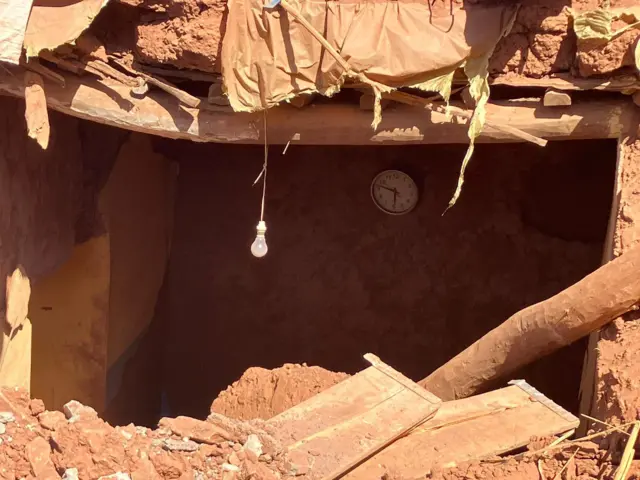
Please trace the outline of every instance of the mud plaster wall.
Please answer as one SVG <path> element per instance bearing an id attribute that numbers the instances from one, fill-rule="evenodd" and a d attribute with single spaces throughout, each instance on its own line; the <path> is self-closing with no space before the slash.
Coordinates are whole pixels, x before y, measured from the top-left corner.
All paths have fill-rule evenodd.
<path id="1" fill-rule="evenodd" d="M 159 399 L 160 389 L 150 373 L 149 364 L 156 365 L 160 358 L 153 358 L 154 350 L 144 350 L 133 369 L 129 365 L 130 357 L 136 357 L 138 341 L 145 333 L 153 317 L 158 291 L 162 283 L 169 251 L 175 172 L 168 160 L 152 151 L 150 138 L 140 134 L 131 134 L 126 142 L 115 145 L 97 202 L 102 230 L 75 247 L 71 259 L 37 285 L 32 296 L 31 309 L 34 313 L 34 352 L 33 393 L 43 399 L 49 408 L 59 408 L 70 399 L 77 399 L 118 420 L 125 410 L 139 408 L 139 403 L 131 399 L 147 398 L 142 392 L 154 392 Z M 123 381 L 132 375 L 137 378 L 137 384 L 129 382 L 128 389 L 122 390 Z M 92 145 L 98 145 L 105 136 L 94 136 Z"/>
<path id="2" fill-rule="evenodd" d="M 640 373 L 639 369 L 640 351 L 638 347 L 640 340 L 640 315 L 636 312 L 630 312 L 603 329 L 599 337 L 596 350 L 595 387 L 595 395 L 591 414 L 612 423 L 624 423 L 636 421 L 640 413 Z M 621 139 L 619 146 L 619 162 L 616 187 L 618 198 L 610 255 L 613 259 L 638 244 L 640 238 L 640 229 L 638 223 L 640 219 L 640 138 L 637 125 L 640 118 L 637 114 L 635 121 L 631 123 L 629 131 Z"/>
<path id="3" fill-rule="evenodd" d="M 10 333 L 4 319 L 5 299 L 5 281 L 15 268 L 21 265 L 32 284 L 64 262 L 70 254 L 74 243 L 76 221 L 80 213 L 82 174 L 81 145 L 77 130 L 77 121 L 56 113 L 51 114 L 52 128 L 49 149 L 43 152 L 34 140 L 28 139 L 24 121 L 24 102 L 12 98 L 0 97 L 0 318 L 4 334 Z M 9 345 L 4 371 L 0 373 L 0 383 L 29 387 L 31 336 L 31 325 L 27 323 L 16 335 Z"/>
<path id="4" fill-rule="evenodd" d="M 251 186 L 262 164 L 261 147 L 220 146 L 165 142 L 165 151 L 180 160 L 174 239 L 163 302 L 166 319 L 164 379 L 173 413 L 202 416 L 217 393 L 239 377 L 247 367 L 258 365 L 270 368 L 289 362 L 305 362 L 338 371 L 356 372 L 363 367 L 362 354 L 371 351 L 412 378 L 420 379 L 514 312 L 558 292 L 599 266 L 611 198 L 615 157 L 615 142 L 552 143 L 545 149 L 521 145 L 481 145 L 469 169 L 461 202 L 445 216 L 441 216 L 455 184 L 464 146 L 347 148 L 291 147 L 283 157 L 281 147 L 272 147 L 266 213 L 270 251 L 265 259 L 255 260 L 249 252 L 259 214 L 260 191 Z M 584 344 L 576 344 L 519 374 L 568 408 L 576 409 Z M 386 168 L 401 168 L 411 174 L 421 188 L 421 200 L 415 211 L 404 217 L 388 217 L 374 208 L 368 192 L 372 176 Z"/>
<path id="5" fill-rule="evenodd" d="M 99 193 L 107 179 L 118 151 L 128 132 L 87 122 L 80 122 L 61 115 L 52 115 L 51 120 L 52 127 L 57 129 L 72 120 L 72 141 L 48 146 L 50 151 L 59 155 L 63 164 L 70 164 L 75 158 L 70 153 L 77 155 L 78 172 L 64 188 L 76 195 L 71 200 L 66 191 L 60 191 L 50 202 L 61 202 L 73 211 L 67 256 L 61 259 L 57 268 L 52 268 L 35 278 L 29 309 L 33 327 L 31 387 L 34 395 L 43 399 L 49 408 L 60 408 L 65 402 L 75 398 L 102 410 L 105 402 L 110 262 L 109 240 L 102 213 L 99 208 Z M 33 237 L 34 241 L 47 243 L 52 233 L 43 233 Z M 33 189 L 29 194 L 37 196 L 39 189 Z M 16 115 L 12 122 L 20 121 Z"/>
<path id="6" fill-rule="evenodd" d="M 133 51 L 138 59 L 147 64 L 162 64 L 220 74 L 220 55 L 227 17 L 226 0 L 123 0 L 122 4 L 114 1 L 105 9 L 92 29 L 106 44 L 109 51 Z M 612 72 L 620 67 L 634 65 L 633 47 L 638 37 L 638 30 L 631 30 L 605 46 L 587 46 L 577 53 L 575 38 L 569 27 L 569 19 L 565 6 L 582 11 L 596 8 L 605 3 L 599 0 L 529 0 L 522 3 L 517 19 L 510 34 L 500 42 L 490 62 L 490 73 L 495 74 L 515 74 L 533 77 L 539 77 L 553 73 L 574 70 L 585 76 Z M 496 3 L 495 0 L 436 0 L 431 7 L 433 15 L 448 16 L 463 5 Z M 636 5 L 637 0 L 611 0 L 610 7 L 617 8 Z"/>

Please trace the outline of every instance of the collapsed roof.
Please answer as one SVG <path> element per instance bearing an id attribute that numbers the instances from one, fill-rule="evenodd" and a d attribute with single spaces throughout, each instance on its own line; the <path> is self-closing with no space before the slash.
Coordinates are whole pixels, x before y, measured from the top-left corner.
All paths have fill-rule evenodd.
<path id="1" fill-rule="evenodd" d="M 87 119 L 147 133 L 204 141 L 263 142 L 261 116 L 232 114 L 236 112 L 255 112 L 288 102 L 304 107 L 316 93 L 332 96 L 342 89 L 373 98 L 368 112 L 336 102 L 318 104 L 312 112 L 275 109 L 268 126 L 272 142 L 336 143 L 405 142 L 471 142 L 462 167 L 469 161 L 475 140 L 528 141 L 543 146 L 548 138 L 616 138 L 627 115 L 628 95 L 640 96 L 638 31 L 640 11 L 633 0 L 618 0 L 601 9 L 596 0 L 573 0 L 571 9 L 563 2 L 547 0 L 518 8 L 511 3 L 437 1 L 307 2 L 276 0 L 266 7 L 261 0 L 107 0 L 34 1 L 4 0 L 0 5 L 0 34 L 4 40 L 0 56 L 6 66 L 0 70 L 0 91 L 19 96 L 33 95 L 32 112 L 41 104 Z M 524 94 L 503 93 L 506 103 L 489 102 L 491 85 L 566 91 L 614 91 L 618 96 L 583 100 L 579 96 L 571 106 L 550 114 L 539 113 L 540 101 L 529 98 L 512 101 Z M 42 86 L 32 74 L 26 90 L 21 73 L 25 69 L 42 77 Z M 392 108 L 382 116 L 383 100 L 406 105 L 404 109 Z M 46 132 L 46 119 L 39 115 L 34 127 Z M 436 133 L 428 133 L 433 124 L 441 124 Z"/>

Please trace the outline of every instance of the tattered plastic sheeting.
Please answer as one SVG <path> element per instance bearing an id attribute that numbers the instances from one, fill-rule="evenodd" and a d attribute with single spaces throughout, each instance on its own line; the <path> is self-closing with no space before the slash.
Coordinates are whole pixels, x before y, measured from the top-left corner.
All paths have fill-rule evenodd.
<path id="1" fill-rule="evenodd" d="M 33 2 L 28 0 L 0 0 L 0 61 L 16 64 L 19 63 L 31 8 Z"/>
<path id="2" fill-rule="evenodd" d="M 34 0 L 24 40 L 24 46 L 28 57 L 37 56 L 40 51 L 48 49 L 54 49 L 62 44 L 74 42 L 84 30 L 88 28 L 101 9 L 106 5 L 108 0 Z"/>
<path id="3" fill-rule="evenodd" d="M 397 0 L 370 0 L 360 3 L 349 0 L 337 2 L 291 0 L 291 4 L 340 54 L 348 63 L 352 71 L 361 74 L 374 83 L 375 101 L 373 127 L 377 127 L 381 117 L 380 100 L 384 92 L 404 87 L 436 92 L 448 103 L 454 72 L 462 66 L 470 82 L 470 92 L 477 104 L 469 124 L 470 144 L 462 163 L 458 183 L 449 205 L 453 206 L 460 196 L 466 168 L 474 151 L 475 139 L 481 134 L 485 121 L 485 107 L 489 98 L 488 61 L 498 41 L 511 30 L 517 11 L 517 6 L 480 7 L 457 10 L 452 14 L 437 15 L 431 10 L 429 1 Z M 316 93 L 332 95 L 341 88 L 347 73 L 306 28 L 281 9 L 265 10 L 261 0 L 230 0 L 226 31 L 222 51 L 222 69 L 224 86 L 232 107 L 235 111 L 253 111 L 270 108 L 297 95 Z"/>
<path id="4" fill-rule="evenodd" d="M 391 88 L 412 87 L 441 92 L 449 91 L 453 71 L 470 59 L 483 57 L 492 50 L 513 19 L 516 10 L 514 6 L 456 10 L 453 15 L 432 13 L 428 1 L 400 0 L 370 0 L 363 2 L 344 0 L 337 2 L 292 0 L 291 4 L 338 50 L 354 71 L 364 74 L 369 79 Z M 263 0 L 229 0 L 229 11 L 222 51 L 222 70 L 225 89 L 233 109 L 237 111 L 254 111 L 268 108 L 297 95 L 316 93 L 331 95 L 339 90 L 345 79 L 345 73 L 337 62 L 303 26 L 281 9 L 265 10 Z"/>

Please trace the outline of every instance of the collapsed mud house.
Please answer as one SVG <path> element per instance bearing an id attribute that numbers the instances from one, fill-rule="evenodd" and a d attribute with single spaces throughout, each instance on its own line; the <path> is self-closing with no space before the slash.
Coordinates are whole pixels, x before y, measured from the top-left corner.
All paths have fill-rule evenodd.
<path id="1" fill-rule="evenodd" d="M 519 310 L 553 296 L 635 245 L 637 234 L 638 89 L 638 8 L 633 1 L 545 1 L 490 5 L 486 2 L 373 3 L 361 12 L 358 2 L 276 4 L 266 11 L 260 2 L 134 0 L 6 3 L 0 6 L 2 34 L 0 160 L 0 274 L 7 280 L 0 379 L 4 385 L 24 387 L 54 410 L 75 399 L 91 406 L 111 422 L 153 424 L 163 412 L 205 417 L 212 399 L 249 367 L 308 362 L 352 374 L 362 369 L 361 354 L 370 350 L 413 379 L 423 378 Z M 637 420 L 637 325 L 632 313 L 603 330 L 509 374 L 524 378 L 566 409 L 615 424 Z M 417 185 L 417 203 L 407 215 L 386 215 L 369 188 L 377 173 L 398 169 Z M 266 163 L 263 146 L 268 143 L 270 156 L 265 203 L 270 252 L 259 262 L 248 252 L 260 214 L 262 185 L 251 187 Z M 543 339 L 537 353 L 563 341 Z M 460 164 L 471 158 L 462 186 Z M 482 389 L 503 387 L 507 377 Z"/>

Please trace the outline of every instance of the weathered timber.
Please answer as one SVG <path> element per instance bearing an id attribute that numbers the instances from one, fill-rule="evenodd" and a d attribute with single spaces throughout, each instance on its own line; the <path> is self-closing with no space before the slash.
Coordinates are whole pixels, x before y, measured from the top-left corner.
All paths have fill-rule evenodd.
<path id="1" fill-rule="evenodd" d="M 577 427 L 579 420 L 556 405 L 549 405 L 544 397 L 532 396 L 519 386 L 509 386 L 502 389 L 469 398 L 443 403 L 434 417 L 363 463 L 346 476 L 346 480 L 363 480 L 383 478 L 394 471 L 401 471 L 405 478 L 423 478 L 435 468 L 445 468 L 468 461 L 479 460 L 511 451 L 528 444 L 533 436 L 541 437 L 563 433 Z"/>
<path id="2" fill-rule="evenodd" d="M 615 91 L 620 92 L 634 90 L 640 90 L 640 81 L 633 76 L 628 75 L 613 77 L 609 77 L 604 79 L 594 78 L 585 78 L 575 77 L 568 74 L 559 73 L 553 76 L 539 79 L 521 76 L 508 75 L 500 76 L 490 79 L 490 83 L 497 86 L 501 85 L 515 87 L 532 88 L 553 88 L 558 90 L 573 91 L 584 91 L 588 90 L 609 91 Z"/>
<path id="3" fill-rule="evenodd" d="M 44 91 L 44 81 L 40 75 L 31 71 L 26 71 L 24 76 L 25 90 L 25 118 L 29 137 L 34 139 L 40 146 L 43 150 L 47 149 L 49 143 L 50 129 L 46 99 Z"/>
<path id="4" fill-rule="evenodd" d="M 267 421 L 267 425 L 274 431 L 274 435 L 286 449 L 297 473 L 306 472 L 305 478 L 312 480 L 335 480 L 434 416 L 441 404 L 440 400 L 371 354 L 364 357 L 374 365 Z"/>
<path id="5" fill-rule="evenodd" d="M 130 88 L 115 82 L 65 75 L 66 88 L 44 82 L 48 107 L 77 117 L 127 129 L 172 138 L 181 138 L 199 141 L 227 142 L 259 144 L 263 142 L 261 130 L 262 114 L 238 114 L 222 107 L 217 107 L 220 111 L 190 108 L 163 92 L 153 91 L 143 98 L 130 97 Z M 285 144 L 295 136 L 297 144 L 362 145 L 384 143 L 420 143 L 425 144 L 468 143 L 467 123 L 463 118 L 452 122 L 444 114 L 399 104 L 384 112 L 381 123 L 375 133 L 371 128 L 372 113 L 360 110 L 359 105 L 331 104 L 320 104 L 308 109 L 296 109 L 287 105 L 269 111 L 269 141 L 274 144 Z M 536 101 L 508 102 L 496 102 L 487 105 L 487 120 L 522 130 L 534 136 L 549 139 L 618 138 L 633 105 L 627 98 L 577 102 L 562 111 L 542 107 Z M 12 74 L 0 69 L 0 92 L 20 97 L 24 96 L 24 88 L 18 76 L 20 69 L 12 69 Z M 478 142 L 495 142 L 516 141 L 512 135 L 493 129 L 488 124 Z"/>
<path id="6" fill-rule="evenodd" d="M 487 383 L 505 377 L 525 365 L 579 339 L 600 328 L 622 314 L 634 308 L 640 300 L 640 277 L 637 272 L 640 267 L 640 245 L 605 265 L 580 281 L 551 298 L 518 312 L 420 382 L 424 387 L 444 400 L 449 400 L 467 397 L 482 390 Z"/>

